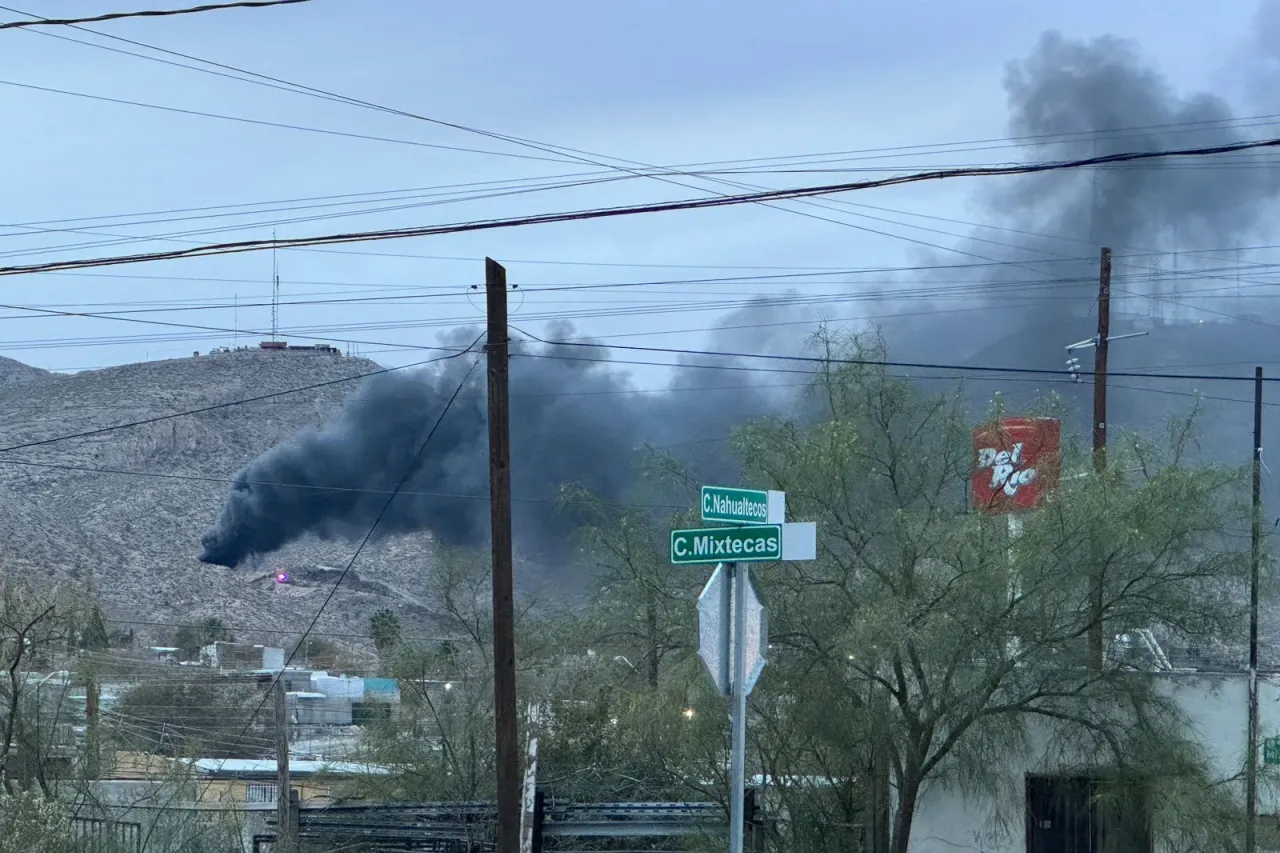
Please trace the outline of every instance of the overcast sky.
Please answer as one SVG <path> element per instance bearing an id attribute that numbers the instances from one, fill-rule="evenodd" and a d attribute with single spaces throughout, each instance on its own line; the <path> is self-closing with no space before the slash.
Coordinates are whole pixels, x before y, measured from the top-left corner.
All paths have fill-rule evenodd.
<path id="1" fill-rule="evenodd" d="M 89 29 L 439 120 L 655 166 L 824 154 L 820 172 L 727 177 L 768 187 L 834 182 L 942 166 L 1027 159 L 1017 149 L 947 151 L 948 143 L 1007 137 L 1005 63 L 1026 56 L 1048 28 L 1078 40 L 1109 34 L 1134 39 L 1180 92 L 1217 92 L 1243 115 L 1258 114 L 1259 78 L 1252 63 L 1253 4 L 1154 0 L 1071 3 L 919 0 L 895 3 L 586 3 L 439 4 L 401 0 L 319 0 L 294 6 L 103 23 Z M 129 253 L 221 241 L 425 225 L 699 196 L 726 188 L 696 180 L 695 189 L 644 179 L 457 129 L 164 64 L 117 51 L 193 63 L 83 31 L 60 27 L 0 31 L 0 265 Z M 548 317 L 572 316 L 578 333 L 644 345 L 697 347 L 737 299 L 792 291 L 818 297 L 849 293 L 849 279 L 833 271 L 916 264 L 925 254 L 961 263 L 971 258 L 951 254 L 987 216 L 973 179 L 844 196 L 865 207 L 747 206 L 344 246 L 335 251 L 281 251 L 280 329 L 296 342 L 360 342 L 360 350 L 387 365 L 423 360 L 441 328 L 482 320 L 482 299 L 468 287 L 481 281 L 485 254 L 504 262 L 525 292 L 512 298 L 513 322 L 541 332 Z M 272 254 L 263 253 L 1 279 L 4 304 L 88 311 L 155 309 L 181 299 L 186 310 L 130 314 L 145 323 L 0 312 L 0 354 L 59 371 L 181 356 L 237 342 L 234 333 L 152 325 L 166 322 L 245 330 L 238 343 L 254 343 L 270 326 Z M 26 0 L 22 12 L 51 17 L 184 5 L 182 1 Z M 718 281 L 582 292 L 536 292 L 541 285 L 711 279 Z M 129 101 L 381 139 L 358 138 L 145 108 Z M 874 303 L 830 301 L 822 309 L 831 318 L 874 316 Z M 575 172 L 616 180 L 547 190 Z M 750 276 L 832 271 L 788 282 Z M 367 297 L 381 300 L 315 306 L 288 303 Z M 944 150 L 867 152 L 925 144 Z M 989 256 L 1006 261 L 1010 250 L 991 244 Z"/>

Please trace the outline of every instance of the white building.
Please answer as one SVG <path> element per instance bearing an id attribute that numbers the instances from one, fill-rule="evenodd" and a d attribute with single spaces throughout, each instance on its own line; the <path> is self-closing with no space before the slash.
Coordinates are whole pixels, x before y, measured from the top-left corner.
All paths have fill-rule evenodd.
<path id="1" fill-rule="evenodd" d="M 1120 853 L 1172 850 L 1160 812 L 1147 816 L 1152 842 L 1098 845 L 1096 839 L 1100 808 L 1087 806 L 1088 779 L 1050 751 L 1051 732 L 1047 728 L 1022 755 L 1009 755 L 995 771 L 998 783 L 984 793 L 964 792 L 942 781 L 927 784 L 919 800 L 910 840 L 911 853 Z M 1183 672 L 1151 673 L 1167 696 L 1174 700 L 1192 728 L 1188 735 L 1199 744 L 1209 764 L 1211 776 L 1243 804 L 1248 717 L 1248 674 L 1242 673 Z M 1280 673 L 1259 676 L 1259 754 L 1258 814 L 1265 819 L 1280 812 L 1280 748 L 1280 694 Z M 1142 819 L 1143 806 L 1129 807 Z"/>

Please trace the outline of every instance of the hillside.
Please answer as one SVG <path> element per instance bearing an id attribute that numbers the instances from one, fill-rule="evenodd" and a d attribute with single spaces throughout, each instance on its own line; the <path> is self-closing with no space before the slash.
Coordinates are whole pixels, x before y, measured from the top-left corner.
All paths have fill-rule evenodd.
<path id="1" fill-rule="evenodd" d="M 319 564 L 345 566 L 354 548 L 349 543 L 308 540 L 293 546 L 251 570 L 227 570 L 198 563 L 200 537 L 219 512 L 232 476 L 253 457 L 305 426 L 324 422 L 360 383 L 356 380 L 247 404 L 64 440 L 7 454 L 0 468 L 0 528 L 4 544 L 3 569 L 94 585 L 114 618 L 134 621 L 136 634 L 160 643 L 173 633 L 166 625 L 216 615 L 245 638 L 287 644 L 292 632 L 304 629 L 330 587 L 331 580 L 306 571 Z M 327 354 L 243 351 L 115 367 L 69 375 L 52 374 L 6 359 L 0 360 L 0 446 L 6 447 L 80 433 L 377 371 L 372 361 Z M 433 619 L 416 601 L 430 542 L 423 536 L 372 542 L 319 625 L 322 632 L 363 633 L 370 613 L 386 605 L 398 612 L 409 634 L 431 631 Z M 262 577 L 281 568 L 297 576 L 297 585 L 281 586 Z"/>
<path id="2" fill-rule="evenodd" d="M 0 455 L 0 573 L 16 572 L 95 588 L 112 617 L 147 641 L 167 644 L 176 625 L 216 615 L 242 639 L 288 646 L 309 623 L 338 576 L 353 554 L 353 543 L 305 538 L 251 568 L 229 569 L 200 563 L 201 537 L 220 514 L 232 477 L 251 460 L 305 427 L 325 423 L 361 384 L 357 377 L 379 369 L 372 361 L 329 354 L 251 350 L 129 365 L 69 375 L 54 374 L 0 358 L 0 448 L 70 437 Z M 359 641 L 373 612 L 387 606 L 398 614 L 409 636 L 437 636 L 448 630 L 431 612 L 432 543 L 429 535 L 374 537 L 320 620 L 319 632 Z M 1150 380 L 1127 378 L 1115 383 L 1114 421 L 1125 428 L 1158 429 L 1164 419 L 1184 413 L 1194 402 L 1194 387 L 1161 394 L 1134 394 Z M 1248 389 L 1226 389 L 1241 404 L 1209 406 L 1202 420 L 1207 440 L 1198 448 L 1214 461 L 1238 464 L 1248 449 Z M 1135 339 L 1115 359 L 1117 371 L 1175 360 L 1169 348 L 1215 346 L 1225 331 L 1212 326 L 1168 330 L 1169 338 Z M 540 569 L 540 600 L 566 600 L 566 573 Z M 169 419 L 164 416 L 329 382 L 333 385 Z M 1269 606 L 1263 620 L 1268 660 L 1280 646 L 1280 620 Z M 1064 394 L 1077 412 L 1087 411 L 1089 386 L 1057 385 L 1051 387 Z M 975 418 L 994 389 L 1007 383 L 972 381 Z M 1015 411 L 1037 389 L 1034 384 L 1008 385 L 1008 398 Z M 1002 341 L 973 356 L 975 363 L 997 363 L 999 352 L 1023 343 Z M 295 583 L 281 586 L 270 578 L 277 571 L 288 571 Z M 1277 499 L 1276 485 L 1266 480 L 1269 506 Z M 717 426 L 698 428 L 701 435 L 724 432 Z M 1253 329 L 1230 330 L 1238 338 L 1248 338 Z M 1085 425 L 1072 420 L 1067 427 L 1079 432 Z M 520 585 L 532 586 L 526 572 Z"/>

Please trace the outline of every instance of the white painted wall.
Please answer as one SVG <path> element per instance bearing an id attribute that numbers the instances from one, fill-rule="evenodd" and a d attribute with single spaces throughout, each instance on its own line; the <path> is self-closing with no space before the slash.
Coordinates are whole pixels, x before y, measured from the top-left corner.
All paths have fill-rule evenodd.
<path id="1" fill-rule="evenodd" d="M 1024 781 L 1026 773 L 1049 773 L 1059 770 L 1041 745 L 1022 755 L 1009 756 L 1005 770 L 999 774 L 999 791 L 969 796 L 942 783 L 930 785 L 922 794 L 912 832 L 911 853 L 1025 853 L 1025 822 Z M 1163 673 L 1153 675 L 1182 708 L 1218 779 L 1239 775 L 1244 766 L 1247 738 L 1247 678 L 1246 674 Z M 1259 694 L 1260 738 L 1280 736 L 1280 676 L 1260 677 Z M 1280 787 L 1275 783 L 1280 767 L 1262 767 L 1260 755 L 1259 814 L 1280 813 Z M 1243 802 L 1243 781 L 1235 785 Z M 1040 744 L 1048 743 L 1047 731 Z"/>

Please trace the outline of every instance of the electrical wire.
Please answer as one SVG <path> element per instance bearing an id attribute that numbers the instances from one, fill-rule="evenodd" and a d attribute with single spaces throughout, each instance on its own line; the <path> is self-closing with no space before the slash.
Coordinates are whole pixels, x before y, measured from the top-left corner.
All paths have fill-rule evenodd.
<path id="1" fill-rule="evenodd" d="M 199 246 L 204 244 L 183 237 L 224 234 L 280 226 L 333 220 L 406 210 L 413 210 L 449 204 L 528 194 L 604 182 L 613 178 L 586 182 L 539 185 L 450 198 L 346 211 L 250 222 L 223 226 L 201 228 L 141 236 L 123 236 L 115 233 L 80 229 L 30 229 L 35 231 L 55 233 L 74 233 L 105 236 L 111 239 L 35 248 L 17 249 L 0 253 L 0 257 L 10 258 L 49 254 L 68 250 L 97 248 L 149 242 L 165 242 Z"/>
<path id="2" fill-rule="evenodd" d="M 1005 302 L 1010 307 L 1026 307 L 1047 302 L 1070 300 L 1070 296 L 1032 296 L 1029 292 L 1085 280 L 1061 278 L 1025 281 L 1004 281 L 989 283 L 966 281 L 947 286 L 919 287 L 887 297 L 882 294 L 796 294 L 780 296 L 748 295 L 736 300 L 669 300 L 648 304 L 522 314 L 523 321 L 551 321 L 661 313 L 663 314 L 878 301 L 889 298 L 896 301 L 961 299 L 976 293 L 1022 293 L 1021 302 Z M 236 307 L 231 305 L 135 309 L 112 312 L 65 311 L 37 306 L 1 306 L 39 316 L 95 318 L 186 329 L 239 336 L 266 335 L 262 331 L 161 320 L 147 320 L 128 315 Z M 332 337 L 334 331 L 439 327 L 471 322 L 473 317 L 436 317 L 431 319 L 340 324 L 287 330 L 285 337 L 313 337 L 324 335 L 339 342 L 387 348 L 382 351 L 401 351 L 407 349 L 432 349 L 421 345 Z M 69 342 L 56 339 L 12 340 L 0 349 L 44 349 L 130 343 L 151 343 L 204 340 L 215 336 L 206 334 L 82 337 Z M 685 282 L 739 282 L 763 279 L 785 280 L 794 287 L 796 274 L 738 277 L 540 287 L 533 292 L 664 285 Z M 836 318 L 823 318 L 823 322 L 860 321 L 984 309 L 971 305 L 965 308 L 942 308 Z M 579 340 L 718 330 L 726 327 L 628 333 L 599 336 L 582 336 Z M 405 295 L 386 297 L 362 297 L 351 300 L 312 300 L 296 304 L 317 304 L 387 300 L 398 303 Z M 771 323 L 741 324 L 726 328 L 754 328 L 770 326 L 809 325 L 819 321 L 815 318 Z M 414 294 L 415 300 L 451 295 L 446 293 Z M 1131 292 L 1115 299 L 1146 299 L 1145 295 Z M 1230 319 L 1242 319 L 1235 315 L 1203 309 Z M 17 319 L 24 315 L 0 315 L 0 320 Z M 1192 293 L 1184 298 L 1216 298 Z M 693 295 L 698 292 L 685 290 L 679 295 Z M 1144 282 L 1151 277 L 1134 277 Z"/>
<path id="3" fill-rule="evenodd" d="M 890 368 L 955 371 L 967 375 L 978 373 L 1053 377 L 1073 381 L 1069 371 L 1031 368 L 969 365 L 780 355 L 608 344 L 562 340 L 546 340 L 512 326 L 533 341 L 555 346 L 617 350 L 738 359 L 759 359 L 811 365 L 874 366 Z M 469 350 L 460 350 L 449 355 L 398 367 L 394 367 L 222 403 L 4 447 L 0 449 L 0 453 L 7 453 L 203 413 L 285 396 L 381 374 L 425 365 L 458 357 Z M 642 365 L 686 369 L 706 369 L 728 372 L 813 374 L 811 370 L 794 367 L 764 367 L 722 363 L 698 364 L 567 356 L 560 354 L 513 352 L 512 358 L 531 358 L 610 363 L 622 365 Z M 1111 371 L 1108 377 L 1172 380 L 1213 381 L 1253 381 L 1252 375 L 1165 373 L 1130 371 Z M 1264 377 L 1264 381 L 1280 381 L 1280 377 Z"/>
<path id="4" fill-rule="evenodd" d="M 1112 139 L 1158 131 L 1165 133 L 1201 132 L 1213 129 L 1234 129 L 1274 125 L 1280 115 L 1257 115 L 1224 119 L 1211 119 L 1019 136 L 819 153 L 696 163 L 685 166 L 721 165 L 778 160 L 812 159 L 865 154 L 901 154 L 942 148 L 950 152 L 999 148 L 1060 144 L 1088 139 Z M 555 148 L 595 157 L 604 157 L 592 152 L 566 148 L 436 120 L 366 101 L 164 48 L 75 25 L 77 30 L 104 38 L 199 63 L 210 68 L 185 65 L 92 42 L 80 41 L 46 32 L 27 30 L 39 34 L 63 38 L 88 46 L 173 65 L 191 70 L 301 95 L 429 122 L 514 143 Z M 39 16 L 1 5 L 7 11 L 32 17 Z M 238 77 L 211 70 L 215 68 L 245 76 Z"/>
<path id="5" fill-rule="evenodd" d="M 298 387 L 210 405 L 175 413 L 170 413 L 56 437 L 32 441 L 0 448 L 0 453 L 7 453 L 54 443 L 99 435 L 111 432 L 180 418 L 286 396 L 320 388 L 333 386 L 366 378 L 421 366 L 456 358 L 468 352 L 470 348 L 455 351 L 448 355 L 396 367 L 386 368 L 346 377 L 314 383 Z"/>
<path id="6" fill-rule="evenodd" d="M 55 94 L 109 103 L 258 126 L 320 134 L 337 137 L 396 144 L 429 149 L 479 154 L 517 159 L 564 163 L 574 161 L 564 159 L 472 148 L 350 132 L 210 112 L 112 97 L 0 79 L 0 85 L 50 94 Z"/>
<path id="7" fill-rule="evenodd" d="M 200 629 L 206 626 L 189 623 L 104 618 L 103 621 L 109 624 L 117 624 L 133 626 Z M 226 626 L 226 630 L 237 635 L 265 634 L 280 635 L 302 635 L 304 631 L 297 629 L 271 629 L 259 627 L 244 627 Z M 421 642 L 457 642 L 465 640 L 464 637 L 404 635 L 400 639 Z M 313 636 L 349 639 L 374 639 L 373 635 L 366 634 L 325 631 L 321 633 L 313 632 Z"/>
<path id="8" fill-rule="evenodd" d="M 572 152 L 576 159 L 624 172 L 640 177 L 641 173 L 629 168 L 608 165 L 591 159 L 604 156 L 579 149 L 573 149 L 562 146 L 550 146 L 546 144 L 481 130 L 417 115 L 325 91 L 311 87 L 304 86 L 285 80 L 269 77 L 232 66 L 212 62 L 185 54 L 181 54 L 151 45 L 120 38 L 100 33 L 95 33 L 106 37 L 187 59 L 235 72 L 255 79 L 246 79 L 242 77 L 236 77 L 206 68 L 183 65 L 166 60 L 109 47 L 104 45 L 70 39 L 78 43 L 122 53 L 149 60 L 162 62 L 173 65 L 216 75 L 267 86 L 278 89 L 309 95 L 327 100 L 332 100 L 426 121 L 436 124 L 486 136 L 549 152 L 555 150 Z M 1171 123 L 1143 128 L 1131 128 L 1126 130 L 1150 130 L 1159 128 L 1169 132 L 1188 132 L 1228 126 L 1237 127 L 1254 127 L 1269 123 L 1271 116 L 1218 120 L 1206 120 L 1194 122 Z M 1095 141 L 1105 135 L 1109 135 L 1116 139 L 1115 131 L 1103 131 L 1091 130 L 1072 134 L 1058 135 L 1059 140 L 1079 135 L 1091 136 Z M 660 169 L 668 174 L 677 174 L 677 170 L 669 168 L 665 169 L 647 164 L 631 161 L 621 160 L 621 162 L 649 169 Z M 1024 143 L 1033 141 L 1042 142 L 1050 136 L 1044 135 L 1039 137 L 1026 137 L 1014 138 L 1010 141 L 1017 143 Z M 825 217 L 812 217 L 856 228 L 860 227 L 847 222 L 832 220 Z M 894 237 L 898 239 L 909 239 L 901 236 L 863 228 L 873 233 Z M 648 177 L 654 177 L 669 183 L 675 183 L 681 186 L 690 186 L 652 174 Z M 770 158 L 775 160 L 782 159 L 796 160 L 795 156 L 780 158 Z M 807 201 L 802 203 L 821 206 L 819 202 Z M 805 214 L 799 211 L 783 208 L 787 212 Z M 78 28 L 85 32 L 94 33 L 97 31 Z M 937 144 L 923 147 L 938 148 Z M 895 224 L 904 224 L 908 227 L 921 227 L 902 223 Z M 837 201 L 833 203 L 848 204 L 847 202 Z M 740 187 L 750 185 L 735 184 Z M 854 214 L 862 217 L 866 214 Z M 730 183 L 721 180 L 719 183 Z M 11 10 L 22 14 L 19 10 Z M 775 174 L 780 170 L 774 169 Z M 922 146 L 913 146 L 918 148 Z M 875 219 L 878 217 L 869 217 Z"/>
<path id="9" fill-rule="evenodd" d="M 947 364 L 885 360 L 841 358 L 751 353 L 613 344 L 563 340 L 546 340 L 516 327 L 511 327 L 529 338 L 545 345 L 612 350 L 739 359 L 756 359 L 827 366 L 871 366 L 934 370 L 956 370 L 968 372 L 1023 375 L 1070 376 L 1067 370 Z M 1238 375 L 1146 373 L 1130 371 L 1108 371 L 1108 377 L 1125 378 L 1156 378 L 1205 381 L 1255 381 L 1252 375 Z M 522 353 L 520 357 L 545 357 L 538 354 Z M 1280 377 L 1265 377 L 1263 381 L 1280 381 Z M 719 365 L 707 365 L 714 370 Z"/>
<path id="10" fill-rule="evenodd" d="M 1280 138 L 1206 147 L 1146 152 L 1131 152 L 1073 160 L 987 168 L 946 170 L 911 174 L 873 180 L 727 195 L 688 200 L 603 208 L 449 224 L 277 240 L 252 240 L 208 245 L 203 247 L 91 259 L 0 267 L 0 276 L 66 270 L 257 251 L 274 248 L 290 248 L 460 233 L 534 225 L 664 212 L 685 211 L 768 201 L 792 200 L 824 195 L 953 178 L 1022 175 L 1067 170 L 1100 163 L 1129 162 L 1172 157 L 1209 156 L 1228 152 L 1280 146 Z"/>
<path id="11" fill-rule="evenodd" d="M 775 305 L 792 305 L 849 302 L 880 298 L 876 295 L 854 295 L 839 293 L 828 295 L 801 295 L 765 298 L 754 297 L 725 302 L 687 302 L 674 308 L 669 303 L 640 310 L 632 308 L 624 310 L 586 309 L 575 312 L 556 312 L 522 316 L 530 320 L 577 319 L 627 314 L 734 309 Z M 177 309 L 142 309 L 112 312 L 70 311 L 39 307 L 0 304 L 0 308 L 43 316 L 107 319 L 138 324 L 188 329 L 225 335 L 265 336 L 267 332 L 126 316 L 141 313 L 174 313 Z M 756 281 L 779 281 L 825 275 L 820 272 L 673 280 L 533 287 L 524 290 L 538 293 L 648 287 L 687 283 L 712 283 Z M 292 330 L 284 333 L 285 337 L 311 337 L 339 330 L 361 330 L 452 325 L 462 318 L 445 318 L 424 321 L 360 323 Z M 897 298 L 917 299 L 984 290 L 988 292 L 1011 288 L 1019 282 L 1005 282 L 988 285 L 966 282 L 951 288 L 918 288 Z M 208 339 L 208 335 L 83 338 L 57 346 L 77 346 L 96 345 L 108 342 L 149 342 Z M 410 349 L 440 349 L 435 347 L 328 336 L 333 340 L 342 343 Z M 47 348 L 54 345 L 44 341 L 10 341 L 4 349 Z M 1058 279 L 1027 282 L 1031 286 L 1061 285 L 1075 279 Z M 442 298 L 454 295 L 444 292 L 417 295 L 418 299 Z M 368 301 L 398 297 L 362 297 L 351 301 Z"/>
<path id="12" fill-rule="evenodd" d="M 0 464 L 82 473 L 104 474 L 168 480 L 223 484 L 237 482 L 236 477 L 157 472 L 12 458 L 7 456 L 0 459 Z M 488 494 L 463 494 L 457 493 L 378 489 L 266 481 L 245 481 L 245 485 L 306 490 L 431 497 L 441 499 L 487 501 Z M 1165 389 L 1111 383 L 1111 387 L 1139 392 L 1164 394 L 1197 399 L 1250 404 L 1252 400 Z M 654 389 L 662 393 L 685 391 L 706 392 L 712 390 L 752 390 L 768 388 L 799 388 L 809 386 L 808 382 L 713 386 L 709 388 Z M 678 510 L 682 506 L 677 504 L 604 501 L 611 506 L 633 509 L 661 509 Z M 1001 377 L 1000 382 L 1014 381 L 1056 384 L 1075 384 L 1075 380 L 1064 378 L 1045 379 L 1024 377 L 1016 378 Z M 517 503 L 546 504 L 562 504 L 564 499 L 515 496 L 512 500 Z M 536 396 L 572 396 L 576 394 L 621 394 L 642 393 L 628 390 L 601 392 L 568 392 Z M 933 380 L 954 380 L 972 378 L 961 375 L 930 376 Z M 695 440 L 694 442 L 725 440 L 728 435 Z M 1263 406 L 1280 407 L 1280 402 L 1264 402 Z M 200 627 L 173 624 L 171 627 Z M 162 623 L 127 623 L 132 624 L 166 624 Z M 909 378 L 899 374 L 896 378 Z M 247 629 L 227 629 L 234 631 Z"/>
<path id="13" fill-rule="evenodd" d="M 395 499 L 396 495 L 404 486 L 417 468 L 418 462 L 457 398 L 462 391 L 475 368 L 483 358 L 483 354 L 475 359 L 440 412 L 418 449 L 412 462 L 408 465 L 393 492 L 387 499 L 349 560 L 318 609 L 298 643 L 285 659 L 283 667 L 287 668 L 318 622 L 376 530 Z M 274 677 L 237 740 L 247 733 L 275 687 L 283 676 L 283 669 Z M 484 335 L 480 335 L 464 352 L 468 352 L 477 345 Z"/>
<path id="14" fill-rule="evenodd" d="M 0 22 L 0 30 L 44 26 L 64 26 L 111 21 L 131 18 L 152 17 L 164 17 L 234 9 L 255 9 L 311 2 L 311 0 L 232 0 L 232 2 L 209 4 L 177 9 L 107 13 L 89 17 L 54 19 L 40 18 L 30 21 Z"/>
<path id="15" fill-rule="evenodd" d="M 958 371 L 953 375 L 933 376 L 934 379 L 973 378 L 972 373 L 998 373 L 1003 381 L 1017 381 L 1074 383 L 1075 379 L 1065 370 L 981 366 L 757 354 L 650 347 L 638 347 L 544 340 L 522 332 L 537 341 L 556 346 L 573 346 L 690 355 L 777 360 L 815 365 L 875 366 L 897 368 Z M 513 352 L 512 358 L 533 358 L 599 362 L 623 365 L 645 365 L 753 373 L 788 373 L 813 377 L 813 370 L 793 367 L 764 367 L 735 364 L 692 364 L 566 356 L 558 354 L 536 354 Z M 231 478 L 127 470 L 20 459 L 2 458 L 0 463 L 34 467 L 154 478 L 224 483 Z M 6 453 L 200 413 L 208 411 L 210 406 L 21 444 L 0 449 L 0 453 Z M 1251 381 L 1254 377 L 1216 374 L 1155 373 L 1131 371 L 1113 371 L 1108 377 L 1208 381 Z M 393 368 L 376 372 L 283 391 L 248 399 L 220 404 L 212 408 L 223 408 L 294 393 L 402 368 Z M 1251 401 L 1171 390 L 1115 385 L 1131 390 L 1243 403 Z M 355 491 L 385 494 L 385 490 L 262 482 L 264 486 L 311 488 L 329 491 Z M 427 492 L 405 492 L 410 494 L 449 499 L 482 500 L 488 496 Z M 551 503 L 555 498 L 533 498 L 521 497 L 514 500 L 533 503 Z M 469 352 L 469 348 L 441 358 L 431 359 L 428 363 L 454 358 Z M 620 506 L 670 508 L 663 504 L 619 504 Z M 570 395 L 575 392 L 563 392 L 544 396 Z M 741 386 L 746 387 L 787 387 L 781 384 L 776 386 Z M 712 437 L 704 441 L 722 440 L 724 437 Z M 719 390 L 727 390 L 735 386 L 722 386 Z M 391 496 L 404 490 L 402 485 Z M 1020 378 L 1008 374 L 1024 374 Z"/>

